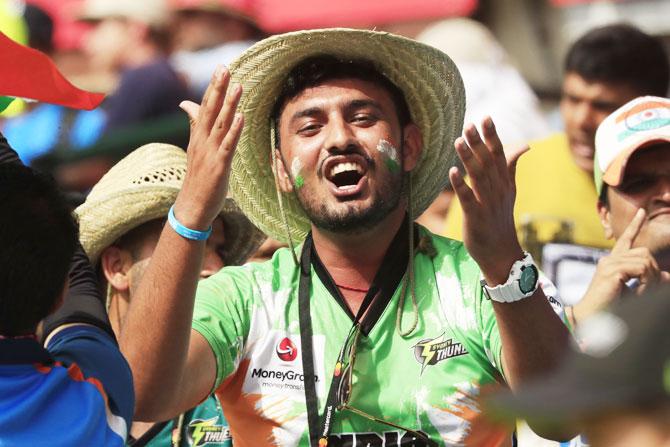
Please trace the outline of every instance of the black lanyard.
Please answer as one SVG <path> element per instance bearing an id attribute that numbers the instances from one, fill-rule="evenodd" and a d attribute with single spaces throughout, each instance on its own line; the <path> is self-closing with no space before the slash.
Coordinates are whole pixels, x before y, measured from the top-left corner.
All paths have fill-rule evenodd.
<path id="1" fill-rule="evenodd" d="M 319 419 L 317 391 L 313 352 L 313 336 L 310 306 L 311 275 L 312 259 L 314 253 L 313 240 L 310 232 L 305 241 L 302 250 L 300 261 L 300 275 L 298 292 L 299 308 L 299 320 L 305 392 L 310 445 L 314 447 L 318 447 L 318 440 L 323 437 L 327 438 L 330 433 L 333 419 L 337 392 L 343 376 L 333 374 L 331 384 L 329 389 L 323 418 Z M 407 224 L 403 223 L 391 245 L 383 263 L 376 275 L 353 321 L 352 329 L 360 323 L 361 319 L 381 291 L 390 299 L 401 279 L 407 263 Z M 336 287 L 330 287 L 326 284 L 331 294 L 336 293 L 340 299 L 342 298 Z"/>

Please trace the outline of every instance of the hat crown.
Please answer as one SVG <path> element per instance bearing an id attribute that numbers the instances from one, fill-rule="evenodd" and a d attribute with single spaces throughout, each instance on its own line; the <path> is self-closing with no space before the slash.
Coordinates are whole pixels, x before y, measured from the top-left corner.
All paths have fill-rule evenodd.
<path id="1" fill-rule="evenodd" d="M 670 141 L 670 99 L 656 96 L 645 96 L 634 99 L 622 106 L 605 118 L 596 131 L 595 142 L 594 171 L 594 180 L 599 194 L 603 183 L 611 184 L 611 179 L 622 175 L 625 163 L 632 152 L 648 143 L 655 141 Z"/>

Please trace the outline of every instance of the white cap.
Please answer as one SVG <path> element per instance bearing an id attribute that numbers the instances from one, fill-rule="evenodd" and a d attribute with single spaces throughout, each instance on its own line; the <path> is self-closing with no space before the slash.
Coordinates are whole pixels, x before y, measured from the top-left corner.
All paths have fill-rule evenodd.
<path id="1" fill-rule="evenodd" d="M 658 142 L 670 142 L 670 99 L 661 97 L 647 96 L 634 99 L 621 107 L 608 116 L 599 126 L 596 133 L 595 144 L 594 177 L 596 188 L 599 196 L 602 189 L 603 183 L 612 186 L 617 186 L 621 184 L 628 159 L 636 150 Z"/>

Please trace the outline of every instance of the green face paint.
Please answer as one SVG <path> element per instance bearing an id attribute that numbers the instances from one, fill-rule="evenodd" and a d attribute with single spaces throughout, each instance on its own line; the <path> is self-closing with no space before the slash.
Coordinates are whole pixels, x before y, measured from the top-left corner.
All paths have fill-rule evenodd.
<path id="1" fill-rule="evenodd" d="M 291 171 L 294 181 L 294 186 L 299 189 L 304 186 L 304 179 L 301 173 L 302 168 L 302 164 L 300 159 L 296 157 L 293 160 L 291 166 Z"/>
<path id="2" fill-rule="evenodd" d="M 385 163 L 388 169 L 392 172 L 399 172 L 400 168 L 398 153 L 396 149 L 392 144 L 382 138 L 377 145 L 377 150 L 384 155 L 385 159 Z"/>

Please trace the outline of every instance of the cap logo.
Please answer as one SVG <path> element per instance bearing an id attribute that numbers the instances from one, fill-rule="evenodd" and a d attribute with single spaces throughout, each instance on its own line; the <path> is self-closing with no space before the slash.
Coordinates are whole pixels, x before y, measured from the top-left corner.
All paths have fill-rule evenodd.
<path id="1" fill-rule="evenodd" d="M 655 130 L 670 125 L 670 109 L 666 103 L 655 101 L 648 101 L 634 106 L 622 114 L 615 120 L 618 129 L 617 140 L 620 142 L 639 132 Z"/>

